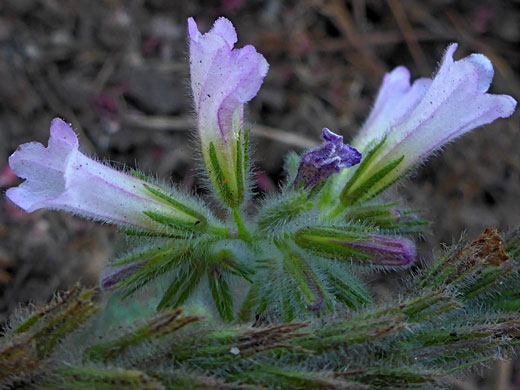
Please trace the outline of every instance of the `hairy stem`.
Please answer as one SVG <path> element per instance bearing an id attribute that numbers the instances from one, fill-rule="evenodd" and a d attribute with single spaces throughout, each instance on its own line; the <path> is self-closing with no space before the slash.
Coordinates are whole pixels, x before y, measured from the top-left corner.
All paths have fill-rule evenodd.
<path id="1" fill-rule="evenodd" d="M 233 207 L 232 212 L 233 219 L 237 228 L 238 233 L 238 237 L 240 238 L 247 243 L 250 244 L 252 243 L 252 238 L 251 234 L 245 225 L 245 224 L 239 209 L 238 208 L 234 208 Z"/>

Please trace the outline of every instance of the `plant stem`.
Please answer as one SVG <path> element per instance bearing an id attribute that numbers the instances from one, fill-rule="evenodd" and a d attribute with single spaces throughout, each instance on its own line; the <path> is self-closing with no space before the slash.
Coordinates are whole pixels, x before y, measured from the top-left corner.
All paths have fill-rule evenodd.
<path id="1" fill-rule="evenodd" d="M 233 208 L 232 211 L 232 215 L 238 231 L 238 237 L 250 244 L 252 243 L 252 239 L 251 234 L 246 227 L 239 209 L 237 208 Z"/>
<path id="2" fill-rule="evenodd" d="M 334 209 L 327 214 L 326 215 L 323 219 L 324 220 L 328 220 L 333 219 L 343 212 L 345 210 L 345 206 L 341 203 L 339 203 Z"/>
<path id="3" fill-rule="evenodd" d="M 224 227 L 209 225 L 208 227 L 208 231 L 213 234 L 227 238 L 229 237 L 230 229 L 226 227 Z"/>

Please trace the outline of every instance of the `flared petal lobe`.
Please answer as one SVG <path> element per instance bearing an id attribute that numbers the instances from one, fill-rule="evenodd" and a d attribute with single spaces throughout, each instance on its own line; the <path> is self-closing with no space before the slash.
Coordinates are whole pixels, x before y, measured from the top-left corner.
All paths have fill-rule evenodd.
<path id="1" fill-rule="evenodd" d="M 200 33 L 193 18 L 188 19 L 188 28 L 190 44 L 190 61 L 191 83 L 198 123 L 198 129 L 204 161 L 211 179 L 218 192 L 222 186 L 214 171 L 220 171 L 229 190 L 229 195 L 218 194 L 223 198 L 230 195 L 235 198 L 241 190 L 239 186 L 243 180 L 236 177 L 238 173 L 244 175 L 242 167 L 237 167 L 237 158 L 244 150 L 237 151 L 237 147 L 243 148 L 242 142 L 243 138 L 243 105 L 255 97 L 268 71 L 268 64 L 264 57 L 252 46 L 248 45 L 240 49 L 234 49 L 234 45 L 237 41 L 237 35 L 231 22 L 222 16 L 214 24 L 211 30 L 205 34 Z M 217 170 L 211 160 L 210 150 L 211 143 L 215 150 L 215 156 L 219 166 Z M 237 200 L 223 199 L 227 203 Z"/>
<path id="2" fill-rule="evenodd" d="M 40 209 L 56 209 L 74 213 L 89 218 L 130 228 L 152 231 L 163 230 L 143 212 L 147 211 L 180 218 L 189 223 L 189 217 L 155 199 L 145 187 L 146 183 L 139 179 L 122 173 L 89 158 L 80 152 L 77 136 L 68 124 L 59 119 L 53 119 L 49 138 L 48 148 L 39 143 L 33 142 L 22 145 L 9 157 L 9 163 L 14 173 L 25 180 L 18 187 L 7 189 L 7 197 L 25 211 L 30 212 Z"/>
<path id="3" fill-rule="evenodd" d="M 474 54 L 457 61 L 453 61 L 453 55 L 457 47 L 455 43 L 448 47 L 440 68 L 430 87 L 421 101 L 405 121 L 391 130 L 388 135 L 388 144 L 385 148 L 393 148 L 392 153 L 402 153 L 406 157 L 403 165 L 411 165 L 419 162 L 426 158 L 433 152 L 454 139 L 476 128 L 490 123 L 499 118 L 506 118 L 513 114 L 517 103 L 512 97 L 505 95 L 495 95 L 487 93 L 493 77 L 493 67 L 488 58 L 480 54 Z"/>
<path id="4" fill-rule="evenodd" d="M 417 80 L 410 86 L 410 72 L 405 67 L 401 66 L 396 68 L 385 76 L 372 110 L 368 118 L 353 143 L 362 151 L 372 142 L 381 140 L 392 127 L 402 122 L 410 112 L 414 109 L 424 96 L 432 81 L 431 79 L 423 78 Z"/>

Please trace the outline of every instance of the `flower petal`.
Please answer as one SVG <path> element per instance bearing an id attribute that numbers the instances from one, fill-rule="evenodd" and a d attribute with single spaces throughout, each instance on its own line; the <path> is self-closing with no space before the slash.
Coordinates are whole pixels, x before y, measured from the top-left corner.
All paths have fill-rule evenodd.
<path id="1" fill-rule="evenodd" d="M 393 148 L 392 155 L 402 153 L 409 164 L 417 163 L 448 142 L 473 129 L 492 122 L 498 118 L 504 118 L 509 116 L 515 111 L 516 101 L 508 95 L 493 95 L 485 93 L 488 89 L 493 75 L 493 70 L 490 62 L 484 55 L 473 55 L 454 62 L 451 56 L 458 45 L 452 44 L 448 48 L 438 73 L 424 97 L 404 122 L 391 129 L 388 135 L 388 147 Z"/>
<path id="2" fill-rule="evenodd" d="M 20 145 L 15 153 L 10 156 L 9 164 L 15 174 L 27 181 L 15 188 L 10 188 L 6 194 L 12 201 L 27 212 L 31 212 L 41 208 L 41 204 L 47 200 L 59 196 L 65 189 L 65 180 L 63 173 L 71 156 L 78 152 L 78 142 L 76 134 L 65 122 L 57 118 L 51 122 L 51 136 L 49 140 L 49 147 L 45 148 L 42 144 L 35 142 Z"/>
<path id="3" fill-rule="evenodd" d="M 393 126 L 403 121 L 409 113 L 421 100 L 431 84 L 432 80 L 424 78 L 418 79 L 410 86 L 410 72 L 404 67 L 401 66 L 396 68 L 391 72 L 385 75 L 383 82 L 370 115 L 357 136 L 353 142 L 354 146 L 359 149 L 363 149 L 368 145 L 380 141 L 390 129 Z"/>

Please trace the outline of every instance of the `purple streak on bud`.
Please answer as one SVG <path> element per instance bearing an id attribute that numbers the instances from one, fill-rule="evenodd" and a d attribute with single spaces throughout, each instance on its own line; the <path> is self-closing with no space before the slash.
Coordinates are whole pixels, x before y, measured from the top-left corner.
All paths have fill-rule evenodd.
<path id="1" fill-rule="evenodd" d="M 415 253 L 415 246 L 411 241 L 404 239 L 396 239 L 380 236 L 369 236 L 369 237 L 354 241 L 343 242 L 335 241 L 334 242 L 369 256 L 371 260 L 362 260 L 377 266 L 392 266 L 401 267 L 410 265 L 414 261 Z"/>
<path id="2" fill-rule="evenodd" d="M 302 157 L 295 180 L 294 185 L 297 186 L 303 183 L 304 188 L 311 188 L 321 183 L 335 173 L 339 173 L 342 168 L 347 168 L 355 165 L 359 163 L 361 159 L 361 154 L 351 146 L 343 144 L 343 137 L 332 132 L 325 127 L 322 131 L 322 136 L 323 144 L 306 152 Z"/>
<path id="3" fill-rule="evenodd" d="M 100 284 L 101 289 L 106 290 L 110 290 L 114 288 L 117 284 L 133 274 L 142 268 L 147 262 L 147 260 L 133 263 L 119 268 L 115 270 L 102 275 L 101 279 Z"/>
<path id="4" fill-rule="evenodd" d="M 402 217 L 403 217 L 403 213 L 398 209 L 391 209 L 390 212 L 395 218 L 395 223 L 399 223 L 400 222 Z"/>
<path id="5" fill-rule="evenodd" d="M 14 203 L 28 213 L 41 209 L 56 209 L 78 214 L 85 217 L 130 228 L 157 232 L 163 230 L 142 212 L 150 211 L 166 215 L 175 215 L 175 210 L 151 198 L 150 194 L 145 188 L 142 180 L 122 173 L 89 158 L 79 151 L 78 138 L 70 126 L 60 119 L 54 119 L 51 124 L 48 148 L 37 142 L 23 144 L 9 157 L 9 164 L 15 174 L 26 180 L 18 186 L 7 190 L 6 195 Z"/>

